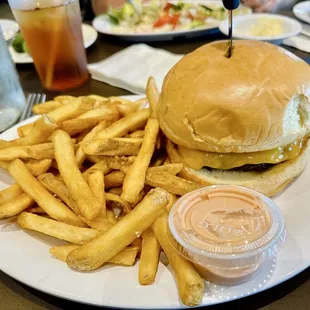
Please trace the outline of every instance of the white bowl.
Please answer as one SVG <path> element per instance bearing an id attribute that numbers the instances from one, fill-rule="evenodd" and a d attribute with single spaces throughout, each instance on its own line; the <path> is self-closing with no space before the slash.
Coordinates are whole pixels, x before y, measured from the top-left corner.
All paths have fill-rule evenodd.
<path id="1" fill-rule="evenodd" d="M 239 39 L 257 40 L 271 42 L 271 43 L 280 44 L 283 40 L 296 35 L 300 32 L 302 28 L 301 24 L 297 21 L 291 18 L 285 16 L 273 14 L 252 14 L 254 15 L 242 16 L 233 16 L 233 37 Z M 280 35 L 264 36 L 254 36 L 248 33 L 252 26 L 259 23 L 262 19 L 272 21 L 276 20 L 281 22 L 283 27 L 283 31 Z M 219 29 L 223 34 L 228 35 L 228 20 L 225 20 L 220 24 Z"/>

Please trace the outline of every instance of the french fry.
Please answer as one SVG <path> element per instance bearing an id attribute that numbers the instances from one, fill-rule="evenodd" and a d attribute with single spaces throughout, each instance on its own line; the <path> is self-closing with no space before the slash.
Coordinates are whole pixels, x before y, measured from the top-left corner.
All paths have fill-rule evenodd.
<path id="1" fill-rule="evenodd" d="M 82 146 L 84 152 L 89 155 L 103 155 L 112 156 L 119 155 L 117 156 L 130 155 L 137 155 L 141 146 L 142 140 L 141 138 L 107 138 L 109 139 L 98 140 L 90 141 L 92 142 L 83 143 Z"/>
<path id="2" fill-rule="evenodd" d="M 130 137 L 133 138 L 143 138 L 144 134 L 144 130 L 137 130 L 135 131 L 131 133 L 130 132 Z"/>
<path id="3" fill-rule="evenodd" d="M 70 253 L 67 258 L 68 265 L 75 270 L 86 271 L 94 270 L 98 268 L 117 254 L 132 242 L 154 222 L 160 212 L 165 208 L 168 203 L 169 198 L 168 193 L 161 189 L 157 188 L 148 193 L 148 194 L 140 204 L 126 216 L 119 221 L 105 233 L 99 236 L 90 242 L 75 250 Z"/>
<path id="4" fill-rule="evenodd" d="M 0 206 L 0 219 L 1 219 L 14 216 L 20 213 L 28 208 L 32 205 L 34 204 L 34 200 L 30 198 L 27 194 L 24 193 L 19 196 Z"/>
<path id="5" fill-rule="evenodd" d="M 37 115 L 46 114 L 62 106 L 63 105 L 61 102 L 54 100 L 50 101 L 48 101 L 43 103 L 34 105 L 32 109 L 32 112 Z"/>
<path id="6" fill-rule="evenodd" d="M 76 100 L 76 97 L 68 95 L 59 95 L 61 96 L 56 96 L 54 99 L 54 100 L 59 102 L 63 105 L 65 105 L 70 104 Z"/>
<path id="7" fill-rule="evenodd" d="M 82 114 L 88 111 L 98 107 L 100 106 L 100 104 L 94 100 L 87 100 L 83 97 L 84 98 L 74 98 L 70 104 L 63 105 L 60 107 L 48 113 L 47 115 L 53 119 L 57 123 L 62 122 L 69 119 L 77 117 Z"/>
<path id="8" fill-rule="evenodd" d="M 38 206 L 34 206 L 29 208 L 26 210 L 26 212 L 31 213 L 33 213 L 38 215 L 42 215 L 44 214 L 45 216 L 46 212 L 40 207 Z"/>
<path id="9" fill-rule="evenodd" d="M 27 167 L 34 176 L 37 176 L 41 174 L 46 172 L 51 166 L 52 160 L 50 159 L 44 159 L 40 160 L 29 160 L 25 162 L 25 163 Z M 0 161 L 0 167 L 5 169 L 7 170 L 10 164 L 10 161 Z"/>
<path id="10" fill-rule="evenodd" d="M 115 102 L 114 105 L 119 112 L 122 116 L 127 116 L 131 114 L 132 113 L 136 112 L 141 106 L 142 105 L 138 102 L 128 102 L 130 103 Z"/>
<path id="11" fill-rule="evenodd" d="M 14 160 L 18 158 L 25 159 L 39 159 L 37 160 L 46 159 L 53 159 L 55 155 L 54 154 L 54 148 L 52 143 L 42 143 L 44 144 L 40 144 L 28 146 L 15 146 L 4 149 L 0 149 L 0 160 L 6 161 L 10 161 Z"/>
<path id="12" fill-rule="evenodd" d="M 107 121 L 102 121 L 87 134 L 82 141 L 82 143 L 85 143 L 92 140 L 97 134 L 107 127 Z M 77 151 L 76 154 L 76 161 L 79 168 L 83 163 L 86 158 L 86 155 L 83 150 L 81 146 L 80 146 Z"/>
<path id="13" fill-rule="evenodd" d="M 75 137 L 75 139 L 77 140 L 77 144 L 78 143 L 82 142 L 85 137 L 88 133 L 88 131 L 83 131 L 85 132 L 82 132 Z"/>
<path id="14" fill-rule="evenodd" d="M 191 264 L 191 263 L 181 256 L 175 249 L 171 242 L 170 232 L 168 226 L 168 215 L 164 210 L 160 215 L 155 221 L 152 226 L 152 229 L 161 247 L 165 253 L 173 270 L 178 287 L 180 297 L 184 305 L 189 306 L 198 306 L 201 302 L 204 292 L 204 282 L 203 280 L 195 269 Z"/>
<path id="15" fill-rule="evenodd" d="M 28 135 L 31 131 L 33 127 L 34 123 L 31 123 L 18 127 L 17 132 L 18 130 L 18 136 L 20 137 L 24 137 Z"/>
<path id="16" fill-rule="evenodd" d="M 73 136 L 84 131 L 91 129 L 96 126 L 102 121 L 105 120 L 103 117 L 92 117 L 90 118 L 84 118 L 78 119 L 80 118 L 74 119 L 70 119 L 63 122 L 59 123 L 59 127 L 63 130 L 67 132 L 70 136 Z"/>
<path id="17" fill-rule="evenodd" d="M 133 246 L 129 246 L 124 249 L 117 254 L 109 260 L 106 262 L 109 263 L 126 266 L 131 266 L 134 264 L 139 248 Z M 78 245 L 68 244 L 70 245 L 59 246 L 55 246 L 50 249 L 50 253 L 56 257 L 58 259 L 64 262 L 66 262 L 68 256 L 70 252 L 79 248 L 79 246 Z"/>
<path id="18" fill-rule="evenodd" d="M 187 193 L 197 189 L 203 187 L 203 185 L 175 176 L 172 175 L 166 172 L 162 172 L 158 173 L 148 172 L 146 176 L 145 183 L 151 186 L 156 187 L 160 187 L 164 189 L 173 194 L 180 195 L 184 195 Z"/>
<path id="19" fill-rule="evenodd" d="M 37 179 L 48 191 L 57 196 L 76 214 L 78 215 L 79 214 L 79 210 L 68 189 L 64 182 L 59 178 L 58 178 L 51 173 L 44 173 L 46 174 L 41 174 Z"/>
<path id="20" fill-rule="evenodd" d="M 110 209 L 107 209 L 107 219 L 110 223 L 115 224 L 117 223 L 116 217 L 114 211 Z"/>
<path id="21" fill-rule="evenodd" d="M 1 149 L 6 148 L 20 146 L 33 145 L 42 143 L 47 141 L 47 140 L 53 133 L 57 128 L 56 124 L 53 121 L 53 120 L 44 115 L 35 122 L 33 127 L 30 132 L 26 137 L 19 138 L 11 141 L 6 141 L 6 143 L 0 147 Z"/>
<path id="22" fill-rule="evenodd" d="M 50 173 L 39 175 L 38 179 L 50 192 L 56 195 L 64 202 L 70 207 L 70 209 L 74 211 L 88 226 L 101 232 L 104 232 L 109 229 L 112 225 L 105 217 L 106 216 L 104 211 L 98 215 L 94 220 L 90 220 L 79 214 L 79 210 L 68 189 L 64 182 Z"/>
<path id="23" fill-rule="evenodd" d="M 18 184 L 16 184 L 16 183 L 1 191 L 0 192 L 0 205 L 2 205 L 18 197 L 22 194 L 23 194 L 23 191 Z"/>
<path id="24" fill-rule="evenodd" d="M 88 177 L 88 183 L 90 188 L 94 194 L 97 198 L 101 205 L 101 210 L 99 214 L 99 217 L 105 218 L 106 216 L 106 198 L 105 189 L 104 176 L 103 172 L 100 170 L 95 170 L 95 171 L 91 173 Z"/>
<path id="25" fill-rule="evenodd" d="M 106 175 L 105 174 L 104 180 L 106 188 L 118 187 L 122 185 L 125 177 L 125 174 L 121 171 L 112 171 L 112 172 Z"/>
<path id="26" fill-rule="evenodd" d="M 114 187 L 116 188 L 111 188 L 109 191 L 110 194 L 114 194 L 120 196 L 122 192 L 122 187 Z"/>
<path id="27" fill-rule="evenodd" d="M 121 156 L 106 156 L 105 159 L 107 164 L 109 168 L 116 170 L 120 170 L 125 169 L 127 174 L 128 169 L 134 161 L 135 160 L 135 156 L 127 156 L 129 157 L 124 156 L 120 157 Z"/>
<path id="28" fill-rule="evenodd" d="M 178 199 L 178 198 L 175 194 L 169 193 L 170 198 L 169 201 L 169 202 L 166 208 L 166 210 L 169 214 L 169 212 Z"/>
<path id="29" fill-rule="evenodd" d="M 89 174 L 96 170 L 98 170 L 102 171 L 104 175 L 105 175 L 111 172 L 111 170 L 108 166 L 105 159 L 104 159 L 99 162 L 95 164 L 85 171 L 83 173 L 84 178 L 87 178 Z"/>
<path id="30" fill-rule="evenodd" d="M 85 244 L 93 239 L 101 233 L 96 230 L 89 228 L 78 227 L 60 222 L 30 213 L 24 212 L 18 216 L 17 221 L 18 225 L 23 228 L 40 232 L 47 235 L 79 245 Z"/>
<path id="31" fill-rule="evenodd" d="M 163 172 L 168 173 L 172 175 L 177 175 L 183 168 L 183 164 L 181 163 L 171 163 L 173 164 L 169 164 L 152 167 L 148 168 L 147 173 L 153 174 L 151 173 L 157 173 L 159 174 Z"/>
<path id="32" fill-rule="evenodd" d="M 131 203 L 135 203 L 138 199 L 140 192 L 144 186 L 144 183 L 147 169 L 150 163 L 155 147 L 157 137 L 159 130 L 159 124 L 157 119 L 149 118 L 147 124 L 145 128 L 145 134 L 143 140 L 142 145 L 136 158 L 134 162 L 130 167 L 126 175 L 123 183 L 123 187 L 122 198 L 127 201 Z"/>
<path id="33" fill-rule="evenodd" d="M 126 214 L 128 214 L 131 210 L 130 205 L 119 196 L 115 194 L 111 193 L 106 193 L 106 198 L 107 204 L 111 209 L 115 209 L 114 208 L 118 209 Z"/>
<path id="34" fill-rule="evenodd" d="M 152 284 L 155 280 L 156 275 L 158 267 L 160 250 L 160 246 L 152 230 L 153 229 L 148 228 L 142 235 L 142 248 L 140 257 L 139 268 L 139 283 L 142 285 L 148 285 Z"/>
<path id="35" fill-rule="evenodd" d="M 25 165 L 21 160 L 17 159 L 10 164 L 9 168 L 9 172 L 16 182 L 23 190 L 27 194 L 36 201 L 39 206 L 50 216 L 55 219 L 65 223 L 83 227 L 85 227 L 85 223 L 66 206 L 60 202 L 52 195 L 48 192 L 45 188 L 30 172 Z"/>
<path id="36" fill-rule="evenodd" d="M 109 103 L 109 101 L 107 97 L 105 97 L 97 95 L 91 94 L 93 95 L 88 95 L 87 97 L 98 101 L 104 103 Z"/>
<path id="37" fill-rule="evenodd" d="M 97 134 L 94 139 L 105 139 L 110 138 L 121 137 L 128 133 L 129 131 L 133 131 L 140 128 L 144 126 L 147 121 L 148 117 L 150 116 L 150 112 L 149 109 L 144 109 L 133 113 L 115 122 L 111 125 Z"/>
<path id="38" fill-rule="evenodd" d="M 96 198 L 89 187 L 78 167 L 76 163 L 74 148 L 70 136 L 65 132 L 61 130 L 58 130 L 54 137 L 55 157 L 57 162 L 59 171 L 74 200 L 76 203 L 80 212 L 83 216 L 89 220 L 93 220 L 101 211 L 101 207 L 100 203 Z"/>
<path id="39" fill-rule="evenodd" d="M 102 106 L 102 107 L 91 110 L 88 111 L 77 117 L 77 119 L 97 118 L 101 118 L 104 120 L 111 121 L 115 121 L 120 118 L 120 114 L 117 109 L 110 108 L 106 106 Z"/>
<path id="40" fill-rule="evenodd" d="M 86 159 L 90 162 L 94 164 L 96 164 L 102 161 L 103 158 L 101 156 L 97 155 L 86 155 Z"/>
<path id="41" fill-rule="evenodd" d="M 155 81 L 153 77 L 150 77 L 148 80 L 146 90 L 147 97 L 149 102 L 152 113 L 152 117 L 156 118 L 157 116 L 156 110 L 157 108 L 157 103 L 159 99 L 159 93 L 155 83 Z"/>

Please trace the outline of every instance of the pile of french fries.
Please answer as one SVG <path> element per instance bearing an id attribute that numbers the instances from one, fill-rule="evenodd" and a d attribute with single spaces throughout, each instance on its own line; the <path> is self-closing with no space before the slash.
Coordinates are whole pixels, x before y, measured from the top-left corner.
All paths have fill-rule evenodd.
<path id="1" fill-rule="evenodd" d="M 138 277 L 140 285 L 150 285 L 155 281 L 161 250 L 165 253 L 172 267 L 182 302 L 188 306 L 198 306 L 201 302 L 204 290 L 204 282 L 191 263 L 181 256 L 172 245 L 168 222 L 168 212 L 179 196 L 196 189 L 202 186 L 176 176 L 182 169 L 184 165 L 170 163 L 165 151 L 165 144 L 159 126 L 156 113 L 156 105 L 159 95 L 152 77 L 148 82 L 147 91 L 147 98 L 133 102 L 117 97 L 106 98 L 94 95 L 83 97 L 60 96 L 51 101 L 34 106 L 33 112 L 41 116 L 34 122 L 18 128 L 19 139 L 11 141 L 0 140 L 0 167 L 6 169 L 15 180 L 15 184 L 0 192 L 0 219 L 17 216 L 17 223 L 21 228 L 36 231 L 69 242 L 65 245 L 51 247 L 50 252 L 54 257 L 67 263 L 72 269 L 80 271 L 92 271 L 108 263 L 126 266 L 132 266 L 139 259 L 139 273 Z M 150 108 L 144 108 L 148 99 Z"/>

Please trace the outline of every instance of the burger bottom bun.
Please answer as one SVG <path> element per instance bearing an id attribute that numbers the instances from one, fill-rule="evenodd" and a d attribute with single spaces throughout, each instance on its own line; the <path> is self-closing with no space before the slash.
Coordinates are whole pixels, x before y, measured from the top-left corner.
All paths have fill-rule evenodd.
<path id="1" fill-rule="evenodd" d="M 186 167 L 178 174 L 184 178 L 203 185 L 221 185 L 225 184 L 242 186 L 250 188 L 262 193 L 267 196 L 272 196 L 280 192 L 297 177 L 301 174 L 307 163 L 307 154 L 310 148 L 310 144 L 309 140 L 301 153 L 295 159 L 283 162 L 275 165 L 263 172 L 249 172 L 225 170 L 207 169 L 203 168 L 199 170 Z M 167 150 L 170 161 L 176 163 L 183 162 L 174 144 L 167 140 Z"/>

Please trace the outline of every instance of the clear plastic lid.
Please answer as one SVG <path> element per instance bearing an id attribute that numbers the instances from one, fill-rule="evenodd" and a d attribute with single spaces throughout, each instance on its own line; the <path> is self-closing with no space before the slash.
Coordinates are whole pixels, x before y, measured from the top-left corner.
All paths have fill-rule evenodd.
<path id="1" fill-rule="evenodd" d="M 193 262 L 202 266 L 221 268 L 243 268 L 256 269 L 266 256 L 273 256 L 285 239 L 285 232 L 284 221 L 281 211 L 273 200 L 253 190 L 243 187 L 227 185 L 207 187 L 191 192 L 179 199 L 173 207 L 169 215 L 169 225 L 172 235 L 171 241 L 180 254 Z"/>

